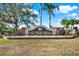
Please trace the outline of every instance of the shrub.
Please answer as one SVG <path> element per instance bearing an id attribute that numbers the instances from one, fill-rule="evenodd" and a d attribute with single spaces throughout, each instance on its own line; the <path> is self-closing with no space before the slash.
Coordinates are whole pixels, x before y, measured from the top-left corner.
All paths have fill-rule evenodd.
<path id="1" fill-rule="evenodd" d="M 75 33 L 77 34 L 78 35 L 79 35 L 79 31 Z"/>

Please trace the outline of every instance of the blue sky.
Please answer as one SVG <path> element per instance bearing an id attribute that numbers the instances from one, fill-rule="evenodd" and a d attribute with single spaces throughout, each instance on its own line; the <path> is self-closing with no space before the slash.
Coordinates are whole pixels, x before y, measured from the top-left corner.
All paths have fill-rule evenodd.
<path id="1" fill-rule="evenodd" d="M 58 6 L 59 6 L 59 11 L 55 10 L 55 17 L 52 17 L 52 23 L 51 21 L 52 25 L 52 26 L 57 27 L 61 27 L 62 26 L 60 22 L 64 17 L 65 19 L 65 17 L 69 19 L 70 18 L 74 18 L 79 19 L 79 4 L 77 3 L 53 3 Z M 43 20 L 42 18 L 43 22 L 43 26 L 44 25 L 48 26 L 49 22 L 48 16 L 49 16 L 46 10 L 43 10 L 42 16 L 43 14 Z M 40 5 L 38 4 L 40 3 L 35 3 L 33 6 L 35 10 L 37 10 L 39 12 Z M 40 21 L 38 17 L 38 22 L 37 25 L 39 25 L 39 21 Z M 38 16 L 41 14 L 39 14 L 38 12 Z"/>

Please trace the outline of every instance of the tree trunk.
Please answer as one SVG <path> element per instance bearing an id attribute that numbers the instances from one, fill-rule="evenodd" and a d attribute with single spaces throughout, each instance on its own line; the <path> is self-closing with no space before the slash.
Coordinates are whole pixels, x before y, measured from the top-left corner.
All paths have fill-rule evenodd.
<path id="1" fill-rule="evenodd" d="M 70 27 L 68 26 L 67 24 L 66 28 Z"/>
<path id="2" fill-rule="evenodd" d="M 18 29 L 18 22 L 16 18 L 15 27 L 15 31 L 19 30 Z"/>
<path id="3" fill-rule="evenodd" d="M 28 22 L 26 25 L 27 25 L 27 28 L 29 28 Z"/>
<path id="4" fill-rule="evenodd" d="M 40 25 L 42 25 L 42 3 L 40 3 Z"/>
<path id="5" fill-rule="evenodd" d="M 49 28 L 51 28 L 51 14 L 49 14 Z"/>

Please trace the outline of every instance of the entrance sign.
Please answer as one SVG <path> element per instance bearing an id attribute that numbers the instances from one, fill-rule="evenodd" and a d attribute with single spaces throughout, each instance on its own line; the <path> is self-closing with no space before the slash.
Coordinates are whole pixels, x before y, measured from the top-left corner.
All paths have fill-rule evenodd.
<path id="1" fill-rule="evenodd" d="M 28 34 L 31 35 L 52 35 L 52 30 L 47 28 L 48 27 L 41 25 L 43 26 L 38 25 L 40 26 L 37 26 L 30 30 L 28 30 Z"/>

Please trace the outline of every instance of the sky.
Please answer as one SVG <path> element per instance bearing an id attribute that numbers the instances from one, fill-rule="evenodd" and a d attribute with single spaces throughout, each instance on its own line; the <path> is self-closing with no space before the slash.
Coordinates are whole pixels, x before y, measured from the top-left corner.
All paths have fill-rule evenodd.
<path id="1" fill-rule="evenodd" d="M 66 18 L 65 17 L 69 19 L 72 18 L 74 18 L 79 19 L 79 4 L 77 3 L 52 3 L 55 5 L 59 6 L 59 11 L 57 10 L 54 11 L 55 15 L 55 17 L 52 16 L 52 21 L 51 22 L 53 27 L 62 27 L 61 23 L 60 23 L 62 19 Z M 43 22 L 43 26 L 44 25 L 48 27 L 49 23 L 49 16 L 46 10 L 41 11 L 44 13 L 42 13 L 43 19 L 42 17 Z M 37 12 L 38 17 L 40 14 L 39 15 L 39 10 L 40 6 L 39 3 L 35 3 L 33 6 L 34 9 L 37 10 L 38 14 Z M 38 20 L 38 23 L 35 24 L 39 25 L 40 23 L 39 24 L 40 21 L 39 16 L 37 20 Z M 78 25 L 74 25 L 77 26 L 79 27 Z"/>

